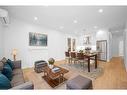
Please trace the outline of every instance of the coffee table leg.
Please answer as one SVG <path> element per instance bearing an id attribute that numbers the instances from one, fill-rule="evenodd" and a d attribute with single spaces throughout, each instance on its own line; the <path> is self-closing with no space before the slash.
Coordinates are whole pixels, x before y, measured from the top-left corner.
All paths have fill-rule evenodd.
<path id="1" fill-rule="evenodd" d="M 61 76 L 59 76 L 59 83 L 60 85 Z"/>
<path id="2" fill-rule="evenodd" d="M 90 58 L 88 56 L 88 72 L 90 72 Z"/>
<path id="3" fill-rule="evenodd" d="M 95 55 L 95 70 L 97 67 L 97 55 Z"/>
<path id="4" fill-rule="evenodd" d="M 46 72 L 44 70 L 44 76 L 46 76 Z"/>
<path id="5" fill-rule="evenodd" d="M 64 74 L 61 74 L 62 82 L 64 81 Z"/>

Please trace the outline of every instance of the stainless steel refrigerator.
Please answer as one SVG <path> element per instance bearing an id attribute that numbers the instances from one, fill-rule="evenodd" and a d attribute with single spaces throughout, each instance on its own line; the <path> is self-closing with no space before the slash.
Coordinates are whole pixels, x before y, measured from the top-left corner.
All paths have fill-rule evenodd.
<path id="1" fill-rule="evenodd" d="M 98 60 L 107 61 L 107 40 L 98 40 L 96 43 L 96 49 L 98 53 Z"/>

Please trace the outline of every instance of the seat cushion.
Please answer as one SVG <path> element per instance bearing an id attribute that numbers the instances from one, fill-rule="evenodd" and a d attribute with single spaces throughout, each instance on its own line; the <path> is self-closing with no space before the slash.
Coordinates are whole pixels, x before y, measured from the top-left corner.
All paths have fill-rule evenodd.
<path id="1" fill-rule="evenodd" d="M 1 73 L 0 74 L 0 89 L 7 89 L 11 88 L 11 84 L 9 80 L 6 76 Z"/>
<path id="2" fill-rule="evenodd" d="M 24 83 L 23 81 L 17 81 L 19 82 L 11 83 L 12 88 L 13 87 L 20 85 Z"/>
<path id="3" fill-rule="evenodd" d="M 3 74 L 11 81 L 13 76 L 12 75 L 12 70 L 9 64 L 5 64 L 3 68 L 2 73 Z"/>
<path id="4" fill-rule="evenodd" d="M 12 87 L 16 86 L 25 82 L 22 74 L 18 74 L 14 75 L 12 80 L 11 83 Z"/>
<path id="5" fill-rule="evenodd" d="M 9 59 L 8 58 L 7 62 L 10 66 L 13 71 L 14 68 L 14 63 Z"/>
<path id="6" fill-rule="evenodd" d="M 91 80 L 80 75 L 77 76 L 71 80 L 70 79 L 67 83 L 67 88 L 70 89 L 89 89 L 92 85 L 92 80 Z"/>
<path id="7" fill-rule="evenodd" d="M 13 72 L 13 76 L 18 74 L 22 74 L 22 70 L 20 69 L 14 69 Z"/>

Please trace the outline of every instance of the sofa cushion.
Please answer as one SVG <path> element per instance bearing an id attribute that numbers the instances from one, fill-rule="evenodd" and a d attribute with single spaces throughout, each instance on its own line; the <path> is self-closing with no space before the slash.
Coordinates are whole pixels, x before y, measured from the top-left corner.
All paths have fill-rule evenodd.
<path id="1" fill-rule="evenodd" d="M 10 66 L 12 69 L 13 71 L 14 67 L 14 63 L 9 59 L 8 58 L 7 62 Z"/>
<path id="2" fill-rule="evenodd" d="M 4 66 L 3 62 L 1 60 L 0 62 L 0 71 L 2 71 Z"/>
<path id="3" fill-rule="evenodd" d="M 22 74 L 22 70 L 20 69 L 14 69 L 13 71 L 13 75 Z"/>
<path id="4" fill-rule="evenodd" d="M 11 84 L 9 80 L 6 76 L 1 73 L 0 74 L 0 89 L 7 89 L 11 88 Z"/>
<path id="5" fill-rule="evenodd" d="M 17 81 L 19 82 L 11 83 L 12 88 L 13 87 L 20 85 L 24 83 L 23 81 Z"/>
<path id="6" fill-rule="evenodd" d="M 11 88 L 11 90 L 20 90 L 18 89 L 23 90 L 30 90 L 34 89 L 34 85 L 33 82 L 29 82 L 31 81 L 27 82 L 26 82 L 22 84 Z"/>
<path id="7" fill-rule="evenodd" d="M 12 80 L 11 83 L 12 87 L 16 86 L 25 82 L 22 74 L 18 74 L 14 75 Z"/>
<path id="8" fill-rule="evenodd" d="M 5 64 L 7 61 L 7 60 L 4 56 L 1 61 Z"/>
<path id="9" fill-rule="evenodd" d="M 9 64 L 5 64 L 3 68 L 2 73 L 3 74 L 11 81 L 13 76 L 12 75 L 12 70 Z"/>

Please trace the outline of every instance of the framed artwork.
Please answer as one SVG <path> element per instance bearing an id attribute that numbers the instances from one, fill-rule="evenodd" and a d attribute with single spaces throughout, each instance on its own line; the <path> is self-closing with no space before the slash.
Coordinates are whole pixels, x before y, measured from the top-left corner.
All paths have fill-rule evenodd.
<path id="1" fill-rule="evenodd" d="M 75 51 L 76 47 L 76 40 L 74 39 L 72 39 L 72 50 Z"/>
<path id="2" fill-rule="evenodd" d="M 84 44 L 86 45 L 91 44 L 90 40 L 90 36 L 85 36 L 84 39 Z"/>
<path id="3" fill-rule="evenodd" d="M 29 32 L 29 46 L 45 46 L 43 47 L 47 46 L 47 39 L 48 39 L 46 34 L 37 33 Z"/>
<path id="4" fill-rule="evenodd" d="M 67 38 L 68 47 L 68 51 L 71 51 L 71 38 Z"/>

